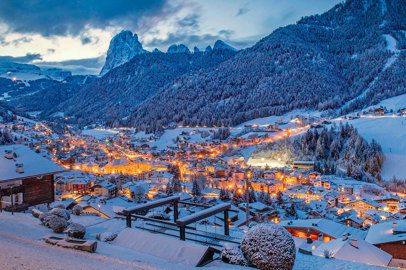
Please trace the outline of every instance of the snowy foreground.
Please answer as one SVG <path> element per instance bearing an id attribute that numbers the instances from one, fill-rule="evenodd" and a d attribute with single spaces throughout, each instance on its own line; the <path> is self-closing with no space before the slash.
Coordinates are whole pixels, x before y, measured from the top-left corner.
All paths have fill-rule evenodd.
<path id="1" fill-rule="evenodd" d="M 29 214 L 18 213 L 13 216 L 10 213 L 4 212 L 0 214 L 0 258 L 2 270 L 17 269 L 97 269 L 192 269 L 195 267 L 177 264 L 173 262 L 125 248 L 112 244 L 98 242 L 98 250 L 94 254 L 52 246 L 45 243 L 40 240 L 43 236 L 52 234 L 50 230 L 44 226 L 40 225 L 40 221 L 36 219 Z M 343 270 L 350 269 L 378 269 L 380 268 L 366 265 L 333 259 L 327 259 L 320 257 L 305 255 L 298 253 L 296 259 L 294 269 L 339 269 Z M 75 217 L 75 222 L 81 223 L 87 227 L 87 231 L 86 238 L 93 239 L 96 233 L 108 230 L 114 230 L 118 231 L 124 229 L 124 221 L 120 220 L 97 218 L 99 217 Z M 215 261 L 203 267 L 209 269 L 246 269 L 248 268 L 231 265 L 219 261 Z"/>

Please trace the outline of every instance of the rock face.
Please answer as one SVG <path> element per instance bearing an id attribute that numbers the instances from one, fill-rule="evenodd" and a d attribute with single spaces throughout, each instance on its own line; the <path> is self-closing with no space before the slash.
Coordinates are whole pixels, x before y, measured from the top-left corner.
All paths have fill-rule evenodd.
<path id="1" fill-rule="evenodd" d="M 213 50 L 229 50 L 236 51 L 238 50 L 234 48 L 224 42 L 220 40 L 217 40 L 214 45 Z"/>
<path id="2" fill-rule="evenodd" d="M 241 245 L 241 249 L 246 259 L 257 266 L 258 268 L 264 270 L 281 269 L 292 270 L 295 260 L 295 244 L 293 238 L 287 230 L 281 226 L 274 224 L 260 224 L 250 229 L 244 236 Z"/>
<path id="3" fill-rule="evenodd" d="M 175 44 L 171 45 L 168 49 L 167 53 L 173 54 L 180 53 L 184 53 L 189 54 L 191 53 L 187 46 L 183 45 L 185 44 L 180 44 L 178 45 Z"/>
<path id="4" fill-rule="evenodd" d="M 111 40 L 107 54 L 106 61 L 100 73 L 101 77 L 102 76 L 112 69 L 125 63 L 132 59 L 136 55 L 147 53 L 147 51 L 143 49 L 142 44 L 138 40 L 137 34 L 131 32 L 127 30 L 128 31 L 123 31 L 118 34 Z"/>

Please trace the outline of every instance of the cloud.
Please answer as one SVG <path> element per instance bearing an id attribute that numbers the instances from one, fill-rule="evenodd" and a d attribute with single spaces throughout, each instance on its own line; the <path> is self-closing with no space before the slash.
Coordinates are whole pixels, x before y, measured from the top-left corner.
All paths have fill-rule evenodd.
<path id="1" fill-rule="evenodd" d="M 9 56 L 0 56 L 0 62 L 8 62 L 25 63 L 31 63 L 36 60 L 42 60 L 42 58 L 41 54 L 35 53 L 28 53 L 24 56 L 17 57 Z"/>
<path id="2" fill-rule="evenodd" d="M 245 6 L 243 7 L 241 7 L 237 12 L 236 16 L 241 16 L 246 14 L 251 10 Z"/>
<path id="3" fill-rule="evenodd" d="M 55 53 L 56 50 L 52 48 L 48 48 L 47 51 L 50 55 L 51 54 Z"/>
<path id="4" fill-rule="evenodd" d="M 17 47 L 22 44 L 25 43 L 29 43 L 33 40 L 32 38 L 22 37 L 11 41 L 12 44 Z"/>
<path id="5" fill-rule="evenodd" d="M 178 21 L 177 22 L 178 27 L 187 28 L 189 28 L 193 30 L 198 30 L 200 27 L 199 21 L 200 17 L 200 14 L 196 13 L 193 13 L 186 16 Z"/>
<path id="6" fill-rule="evenodd" d="M 43 36 L 62 35 L 67 35 L 78 36 L 86 27 L 102 29 L 111 26 L 115 26 L 119 25 L 132 26 L 135 30 L 139 31 L 138 27 L 152 27 L 143 23 L 142 20 L 148 17 L 154 18 L 155 20 L 164 18 L 173 12 L 179 11 L 168 4 L 166 0 L 117 0 L 113 1 L 109 0 L 82 0 L 78 1 L 30 0 L 0 0 L 0 21 L 6 24 L 10 32 L 27 33 L 37 33 Z"/>

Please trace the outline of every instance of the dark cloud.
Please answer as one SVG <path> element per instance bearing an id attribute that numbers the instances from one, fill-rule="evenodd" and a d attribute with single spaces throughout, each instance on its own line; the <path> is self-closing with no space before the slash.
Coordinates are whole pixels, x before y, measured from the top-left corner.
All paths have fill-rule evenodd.
<path id="1" fill-rule="evenodd" d="M 12 44 L 17 47 L 21 44 L 26 43 L 28 43 L 32 41 L 32 38 L 24 37 L 22 37 L 11 41 Z"/>
<path id="2" fill-rule="evenodd" d="M 0 62 L 8 62 L 25 63 L 31 63 L 36 60 L 42 60 L 42 58 L 41 54 L 35 53 L 28 53 L 24 56 L 17 57 L 9 56 L 0 56 Z"/>
<path id="3" fill-rule="evenodd" d="M 245 6 L 246 7 L 241 7 L 237 12 L 236 16 L 241 16 L 246 14 L 251 10 Z"/>
<path id="4" fill-rule="evenodd" d="M 55 53 L 56 50 L 52 48 L 48 48 L 50 49 L 47 49 L 47 52 L 51 54 Z"/>
<path id="5" fill-rule="evenodd" d="M 81 36 L 81 39 L 80 37 L 82 45 L 84 45 L 88 44 L 92 42 L 91 38 L 86 36 Z"/>
<path id="6" fill-rule="evenodd" d="M 139 31 L 138 27 L 149 27 L 153 26 L 145 23 L 144 19 L 150 17 L 156 20 L 162 20 L 172 12 L 176 12 L 179 10 L 169 5 L 166 0 L 102 0 L 59 1 L 51 0 L 0 0 L 0 20 L 8 26 L 10 31 L 22 33 L 38 33 L 44 36 L 61 35 L 68 35 L 78 36 L 86 27 L 99 28 L 104 28 L 117 25 L 132 26 L 135 30 Z"/>
<path id="7" fill-rule="evenodd" d="M 196 13 L 192 13 L 194 14 L 190 14 L 183 18 L 178 21 L 177 22 L 178 27 L 186 28 L 190 28 L 194 30 L 196 30 L 200 28 L 199 19 L 200 21 L 200 14 Z"/>

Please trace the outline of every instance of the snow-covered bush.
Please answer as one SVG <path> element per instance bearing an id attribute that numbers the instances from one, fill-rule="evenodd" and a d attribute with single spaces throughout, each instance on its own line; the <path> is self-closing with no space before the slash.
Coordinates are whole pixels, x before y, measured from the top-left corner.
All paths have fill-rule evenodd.
<path id="1" fill-rule="evenodd" d="M 49 216 L 45 218 L 46 222 L 51 229 L 56 233 L 62 233 L 68 225 L 66 220 L 62 217 L 61 217 L 54 215 L 49 215 Z"/>
<path id="2" fill-rule="evenodd" d="M 62 204 L 57 204 L 59 205 L 55 205 L 54 208 L 66 209 L 66 206 Z"/>
<path id="3" fill-rule="evenodd" d="M 35 218 L 39 218 L 42 212 L 39 210 L 35 208 L 33 209 L 32 210 L 32 214 Z"/>
<path id="4" fill-rule="evenodd" d="M 221 260 L 227 263 L 239 265 L 248 266 L 248 262 L 245 258 L 238 246 L 236 246 L 227 244 L 222 248 L 220 256 Z"/>
<path id="5" fill-rule="evenodd" d="M 96 239 L 101 241 L 102 242 L 106 242 L 113 241 L 117 236 L 118 235 L 110 232 L 102 232 L 104 233 L 100 233 L 96 235 Z"/>
<path id="6" fill-rule="evenodd" d="M 71 223 L 67 228 L 65 231 L 71 237 L 83 239 L 86 233 L 86 227 L 81 224 L 75 223 Z"/>
<path id="7" fill-rule="evenodd" d="M 42 212 L 41 214 L 40 212 L 39 218 L 43 225 L 49 227 L 48 221 L 48 217 L 53 216 L 53 215 L 48 212 Z"/>
<path id="8" fill-rule="evenodd" d="M 279 269 L 284 269 L 289 270 L 293 268 L 295 257 L 295 246 L 293 238 L 285 228 L 275 224 L 259 224 L 248 231 L 244 236 L 241 245 L 241 249 L 246 259 L 250 262 L 254 264 L 260 269 L 264 270 Z"/>
<path id="9" fill-rule="evenodd" d="M 65 209 L 57 208 L 53 208 L 49 213 L 65 219 L 65 220 L 69 220 L 70 218 L 70 216 L 69 212 Z"/>
<path id="10" fill-rule="evenodd" d="M 328 251 L 327 249 L 323 251 L 323 256 L 326 258 L 330 258 L 334 255 L 333 254 L 329 249 Z"/>
<path id="11" fill-rule="evenodd" d="M 77 204 L 78 205 L 75 205 L 72 209 L 72 214 L 77 215 L 75 216 L 79 216 L 81 215 L 83 211 L 83 207 Z"/>

